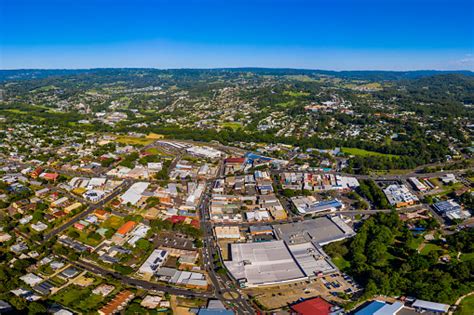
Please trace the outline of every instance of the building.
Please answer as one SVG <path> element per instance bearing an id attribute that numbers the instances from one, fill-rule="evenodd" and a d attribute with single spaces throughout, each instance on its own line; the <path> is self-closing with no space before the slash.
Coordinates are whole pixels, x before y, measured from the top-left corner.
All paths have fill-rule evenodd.
<path id="1" fill-rule="evenodd" d="M 417 299 L 412 305 L 412 307 L 416 310 L 420 312 L 429 312 L 437 314 L 443 314 L 448 313 L 450 306 L 446 304 L 438 303 L 422 300 Z"/>
<path id="2" fill-rule="evenodd" d="M 155 249 L 152 253 L 142 265 L 139 269 L 138 272 L 143 276 L 149 279 L 154 275 L 158 268 L 160 268 L 165 262 L 168 256 L 168 252 L 165 250 Z"/>
<path id="3" fill-rule="evenodd" d="M 284 240 L 289 245 L 311 242 L 321 246 L 328 244 L 332 242 L 342 240 L 354 236 L 355 232 L 343 221 L 339 217 L 335 216 L 333 217 L 328 216 L 310 220 L 301 221 L 301 222 L 281 224 L 273 226 L 275 232 L 279 239 Z"/>
<path id="4" fill-rule="evenodd" d="M 149 184 L 148 182 L 138 182 L 134 184 L 121 196 L 121 200 L 122 204 L 126 204 L 130 203 L 131 205 L 135 205 L 142 197 L 143 192 L 148 188 Z"/>
<path id="5" fill-rule="evenodd" d="M 423 192 L 427 190 L 428 189 L 427 186 L 420 182 L 420 180 L 415 177 L 411 177 L 408 179 L 412 184 L 418 191 Z"/>
<path id="6" fill-rule="evenodd" d="M 132 221 L 128 221 L 119 228 L 116 233 L 123 237 L 128 233 L 135 227 L 136 223 L 137 222 Z"/>
<path id="7" fill-rule="evenodd" d="M 333 315 L 342 313 L 342 310 L 338 307 L 330 303 L 324 299 L 320 297 L 316 297 L 310 299 L 304 300 L 296 303 L 290 306 L 290 309 L 297 315 Z"/>
<path id="8" fill-rule="evenodd" d="M 93 290 L 92 289 L 92 293 L 97 295 L 101 295 L 104 297 L 108 296 L 115 288 L 115 286 L 106 284 L 101 284 Z"/>
<path id="9" fill-rule="evenodd" d="M 240 239 L 241 237 L 240 230 L 238 226 L 217 226 L 213 229 L 215 229 L 216 238 L 219 239 Z"/>
<path id="10" fill-rule="evenodd" d="M 102 315 L 111 315 L 117 313 L 123 309 L 134 297 L 134 295 L 131 291 L 127 290 L 121 292 L 115 296 L 113 300 L 112 300 L 99 310 L 98 313 Z"/>
<path id="11" fill-rule="evenodd" d="M 295 261 L 283 240 L 259 243 L 239 243 L 231 244 L 231 250 L 230 252 L 231 260 L 224 262 L 227 268 L 235 279 L 240 283 L 242 287 L 253 287 L 265 285 L 271 285 L 305 279 L 305 275 Z"/>
<path id="12" fill-rule="evenodd" d="M 383 191 L 389 201 L 390 205 L 397 207 L 397 208 L 412 205 L 418 202 L 418 197 L 413 194 L 409 190 L 406 185 L 393 184 L 386 187 Z"/>
<path id="13" fill-rule="evenodd" d="M 404 307 L 403 303 L 397 301 L 392 304 L 390 304 L 384 301 L 383 301 L 376 300 L 371 302 L 358 311 L 353 314 L 356 315 L 395 315 L 404 308 Z"/>
<path id="14" fill-rule="evenodd" d="M 312 196 L 308 197 L 303 196 L 301 197 L 295 197 L 291 198 L 292 201 L 299 213 L 303 214 L 310 213 L 316 213 L 326 211 L 332 212 L 343 209 L 344 205 L 338 199 L 318 201 Z"/>
<path id="15" fill-rule="evenodd" d="M 469 211 L 465 210 L 464 212 L 460 204 L 451 199 L 452 200 L 442 201 L 434 204 L 433 206 L 438 213 L 447 218 L 453 220 L 460 220 L 468 218 L 471 216 Z"/>

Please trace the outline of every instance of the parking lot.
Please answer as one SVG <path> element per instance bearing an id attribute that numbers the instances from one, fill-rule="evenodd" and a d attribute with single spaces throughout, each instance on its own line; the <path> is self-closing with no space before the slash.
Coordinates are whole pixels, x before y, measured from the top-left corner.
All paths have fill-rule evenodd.
<path id="1" fill-rule="evenodd" d="M 323 276 L 325 277 L 285 285 L 260 288 L 245 289 L 244 291 L 250 295 L 255 297 L 260 304 L 269 310 L 281 308 L 296 302 L 301 298 L 307 299 L 313 297 L 320 296 L 328 300 L 340 303 L 344 301 L 337 296 L 341 293 L 351 294 L 359 290 L 359 288 L 349 276 L 339 273 L 334 273 L 334 274 Z"/>

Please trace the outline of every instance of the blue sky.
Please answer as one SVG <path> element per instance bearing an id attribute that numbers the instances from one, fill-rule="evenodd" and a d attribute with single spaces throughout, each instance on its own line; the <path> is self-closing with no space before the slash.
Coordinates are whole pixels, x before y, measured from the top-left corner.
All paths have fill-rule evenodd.
<path id="1" fill-rule="evenodd" d="M 286 0 L 198 0 L 14 0 L 0 0 L 0 69 L 39 68 L 143 67 L 178 68 L 239 67 L 243 66 L 304 68 L 340 70 L 367 69 L 402 70 L 427 69 L 474 69 L 474 0 Z"/>

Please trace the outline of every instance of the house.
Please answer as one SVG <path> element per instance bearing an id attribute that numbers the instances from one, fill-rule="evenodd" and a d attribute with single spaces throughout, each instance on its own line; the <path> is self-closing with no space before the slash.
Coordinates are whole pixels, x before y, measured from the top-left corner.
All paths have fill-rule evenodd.
<path id="1" fill-rule="evenodd" d="M 46 173 L 42 173 L 39 177 L 49 181 L 56 181 L 58 179 L 59 175 L 58 173 L 48 173 L 44 172 Z"/>
<path id="2" fill-rule="evenodd" d="M 101 295 L 104 297 L 108 296 L 115 288 L 115 286 L 107 284 L 101 284 L 93 290 L 92 289 L 92 293 L 97 295 Z"/>
<path id="3" fill-rule="evenodd" d="M 107 303 L 105 306 L 98 310 L 98 313 L 102 315 L 111 315 L 117 313 L 123 309 L 134 297 L 134 295 L 131 291 L 127 290 L 121 292 L 114 297 L 114 299 Z"/>
<path id="4" fill-rule="evenodd" d="M 116 233 L 123 237 L 128 233 L 135 227 L 136 223 L 137 222 L 132 221 L 128 221 L 119 228 Z"/>
<path id="5" fill-rule="evenodd" d="M 94 211 L 94 215 L 101 220 L 105 220 L 109 217 L 109 213 L 106 211 L 102 209 L 98 209 Z"/>

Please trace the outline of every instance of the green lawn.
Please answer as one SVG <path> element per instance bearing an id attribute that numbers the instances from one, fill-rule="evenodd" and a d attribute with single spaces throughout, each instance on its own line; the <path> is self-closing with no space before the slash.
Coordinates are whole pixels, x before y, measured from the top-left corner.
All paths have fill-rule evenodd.
<path id="1" fill-rule="evenodd" d="M 236 130 L 242 127 L 242 124 L 239 122 L 224 122 L 220 124 L 221 127 L 226 128 L 231 128 L 232 130 Z"/>
<path id="2" fill-rule="evenodd" d="M 142 138 L 126 136 L 118 136 L 116 140 L 117 142 L 130 145 L 143 145 L 145 146 L 150 144 L 154 142 L 156 140 L 147 138 Z"/>
<path id="3" fill-rule="evenodd" d="M 464 261 L 474 260 L 474 253 L 463 253 L 464 254 L 461 254 L 460 258 L 463 262 Z"/>
<path id="4" fill-rule="evenodd" d="M 423 237 L 417 237 L 416 239 L 415 237 L 409 245 L 409 247 L 415 250 L 417 250 L 421 244 L 422 244 L 424 240 Z"/>
<path id="5" fill-rule="evenodd" d="M 420 253 L 423 255 L 427 255 L 428 254 L 432 251 L 442 250 L 443 249 L 439 246 L 435 244 L 429 243 L 427 243 L 421 251 Z"/>
<path id="6" fill-rule="evenodd" d="M 146 151 L 148 154 L 155 155 L 167 156 L 171 156 L 171 155 L 155 147 L 153 147 L 146 150 Z"/>
<path id="7" fill-rule="evenodd" d="M 66 306 L 86 312 L 91 311 L 97 309 L 97 306 L 102 302 L 103 298 L 101 295 L 92 294 L 90 288 L 82 288 L 78 286 L 74 285 L 70 285 L 62 290 L 56 294 L 52 296 L 52 299 Z"/>
<path id="8" fill-rule="evenodd" d="M 350 262 L 346 260 L 342 257 L 341 256 L 337 256 L 337 257 L 332 258 L 332 262 L 336 265 L 339 270 L 343 271 L 348 269 L 349 267 L 350 269 Z"/>
<path id="9" fill-rule="evenodd" d="M 469 295 L 471 296 L 466 297 L 462 300 L 458 309 L 455 313 L 455 315 L 470 315 L 474 314 L 474 295 Z"/>
<path id="10" fill-rule="evenodd" d="M 300 92 L 292 91 L 284 91 L 283 94 L 286 95 L 294 97 L 310 96 L 309 95 L 311 94 L 307 92 L 298 91 Z"/>
<path id="11" fill-rule="evenodd" d="M 112 216 L 110 216 L 106 221 L 102 222 L 104 223 L 100 226 L 106 228 L 110 228 L 117 229 L 123 225 L 124 221 L 122 218 L 114 215 Z"/>
<path id="12" fill-rule="evenodd" d="M 380 153 L 379 152 L 364 150 L 365 149 L 353 148 L 343 147 L 342 150 L 342 152 L 350 155 L 360 156 L 364 157 L 371 156 L 382 156 L 394 158 L 398 158 L 398 156 L 396 155 Z"/>

